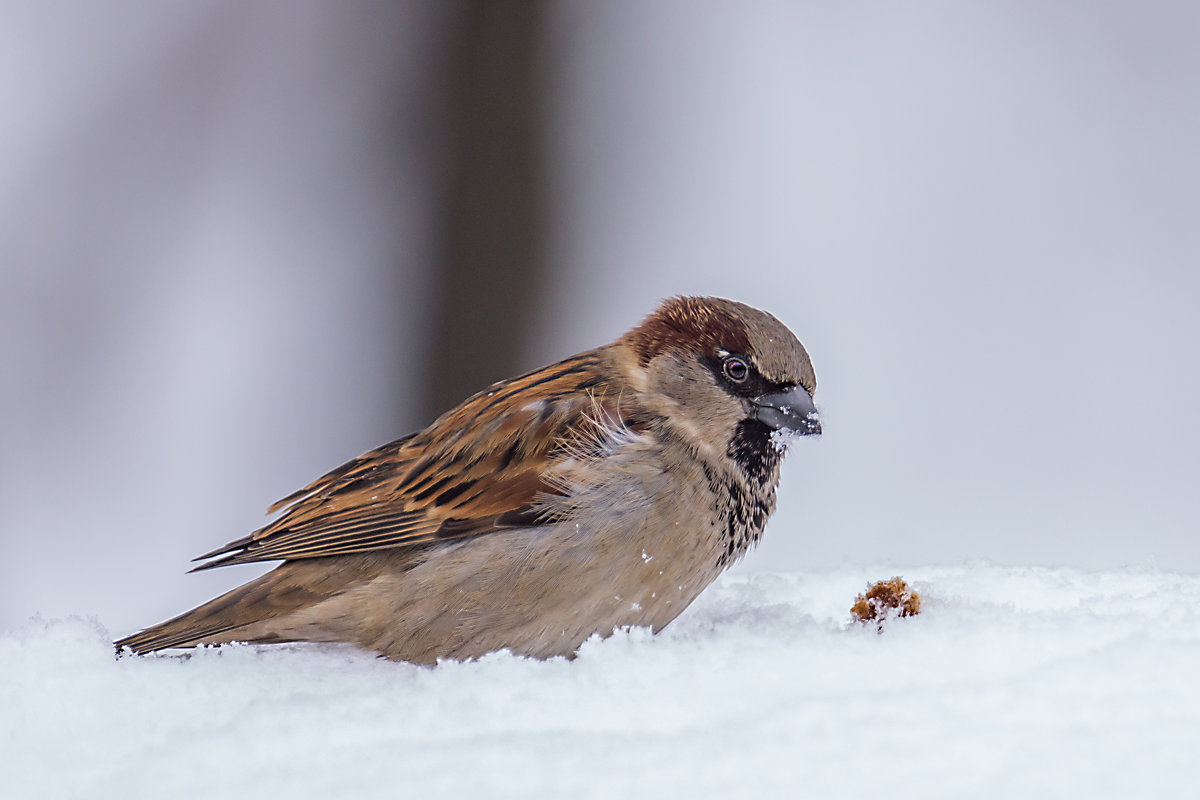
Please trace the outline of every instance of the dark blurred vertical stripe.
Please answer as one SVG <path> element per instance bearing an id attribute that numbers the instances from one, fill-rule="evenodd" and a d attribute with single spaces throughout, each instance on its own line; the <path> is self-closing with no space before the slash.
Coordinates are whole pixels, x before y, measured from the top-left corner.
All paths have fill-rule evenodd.
<path id="1" fill-rule="evenodd" d="M 546 4 L 540 1 L 470 0 L 461 7 L 458 27 L 452 32 L 448 66 L 445 156 L 447 160 L 446 191 L 440 246 L 436 255 L 430 334 L 425 347 L 431 361 L 420 382 L 426 387 L 423 405 L 426 421 L 489 383 L 512 374 L 525 365 L 519 360 L 529 337 L 545 271 L 546 76 L 543 63 Z"/>

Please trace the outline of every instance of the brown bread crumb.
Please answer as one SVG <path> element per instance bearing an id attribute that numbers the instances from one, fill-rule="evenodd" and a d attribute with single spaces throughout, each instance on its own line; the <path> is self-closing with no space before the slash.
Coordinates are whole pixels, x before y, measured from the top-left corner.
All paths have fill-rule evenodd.
<path id="1" fill-rule="evenodd" d="M 863 623 L 874 622 L 878 632 L 882 632 L 885 621 L 893 616 L 904 617 L 914 616 L 920 613 L 921 601 L 919 594 L 911 589 L 902 578 L 897 576 L 885 581 L 879 581 L 871 585 L 864 594 L 859 594 L 850 610 L 856 621 Z"/>

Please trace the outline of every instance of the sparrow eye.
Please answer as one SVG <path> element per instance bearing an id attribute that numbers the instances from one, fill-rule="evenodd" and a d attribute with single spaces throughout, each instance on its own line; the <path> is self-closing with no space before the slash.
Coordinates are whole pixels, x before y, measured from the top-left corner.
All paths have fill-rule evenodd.
<path id="1" fill-rule="evenodd" d="M 723 363 L 723 372 L 728 379 L 736 383 L 741 383 L 745 381 L 749 374 L 749 368 L 745 361 L 741 358 L 736 356 L 728 356 Z"/>

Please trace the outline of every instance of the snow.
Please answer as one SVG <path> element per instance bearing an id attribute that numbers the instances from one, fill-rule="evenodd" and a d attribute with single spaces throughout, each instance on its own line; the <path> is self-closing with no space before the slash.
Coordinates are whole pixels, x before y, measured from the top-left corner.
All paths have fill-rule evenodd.
<path id="1" fill-rule="evenodd" d="M 351 648 L 330 646 L 222 647 L 181 655 L 113 658 L 109 641 L 118 633 L 95 619 L 35 620 L 0 634 L 0 773 L 6 776 L 6 796 L 47 798 L 172 797 L 531 797 L 770 797 L 861 798 L 883 791 L 891 798 L 1086 797 L 1196 797 L 1191 778 L 1200 728 L 1200 576 L 1132 569 L 1103 572 L 965 564 L 907 569 L 855 567 L 777 574 L 728 574 L 660 636 L 636 629 L 586 643 L 575 661 L 536 662 L 503 654 L 428 669 L 384 661 Z M 899 574 L 923 595 L 922 614 L 888 622 L 882 634 L 850 622 L 849 605 L 869 582 Z"/>

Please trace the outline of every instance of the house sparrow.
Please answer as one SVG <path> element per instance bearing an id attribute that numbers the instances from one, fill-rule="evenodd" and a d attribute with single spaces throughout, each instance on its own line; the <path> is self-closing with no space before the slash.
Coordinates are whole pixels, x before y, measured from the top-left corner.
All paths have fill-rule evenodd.
<path id="1" fill-rule="evenodd" d="M 197 570 L 256 561 L 283 560 L 275 569 L 187 613 L 115 642 L 137 653 L 216 643 L 351 642 L 392 659 L 421 663 L 477 657 L 500 648 L 531 657 L 571 656 L 591 634 L 606 636 L 622 625 L 663 629 L 758 539 L 775 505 L 782 449 L 779 433 L 820 434 L 813 396 L 815 377 L 806 349 L 776 317 L 740 303 L 718 298 L 677 297 L 666 301 L 639 325 L 612 343 L 489 387 L 418 431 L 348 462 L 270 507 L 284 514 L 255 533 L 200 556 Z"/>

